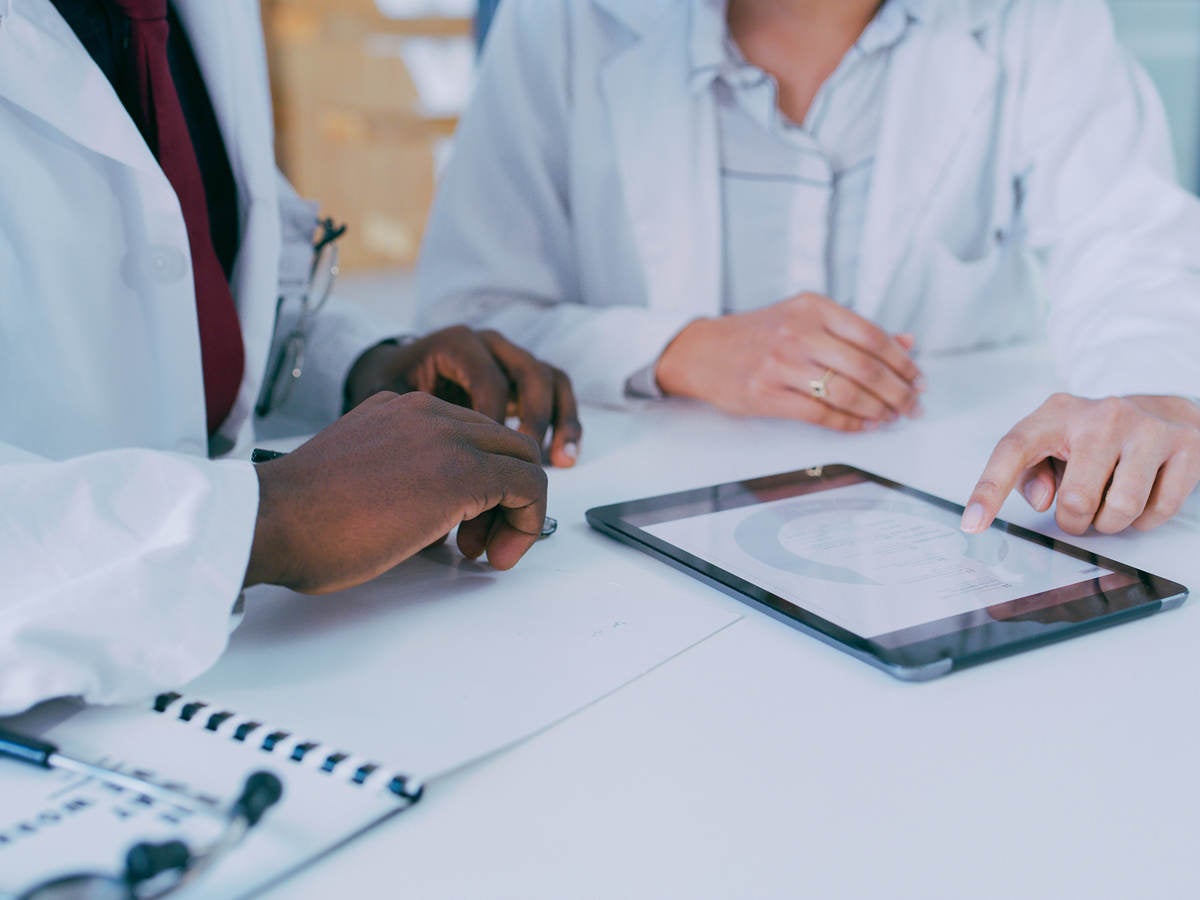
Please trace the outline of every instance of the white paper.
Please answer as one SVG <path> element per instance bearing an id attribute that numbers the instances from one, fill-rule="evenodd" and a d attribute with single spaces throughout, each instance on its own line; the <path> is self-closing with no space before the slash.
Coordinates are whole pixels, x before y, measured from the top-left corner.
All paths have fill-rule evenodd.
<path id="1" fill-rule="evenodd" d="M 504 574 L 462 559 L 450 546 L 430 551 L 369 586 L 331 597 L 301 597 L 278 589 L 249 593 L 246 616 L 220 665 L 183 690 L 188 696 L 299 731 L 298 736 L 368 757 L 428 780 L 539 730 L 635 678 L 738 618 L 722 603 L 661 588 L 655 574 L 646 575 L 635 587 L 614 582 L 597 566 L 557 567 L 554 542 L 577 539 L 564 533 L 535 548 L 517 568 Z"/>

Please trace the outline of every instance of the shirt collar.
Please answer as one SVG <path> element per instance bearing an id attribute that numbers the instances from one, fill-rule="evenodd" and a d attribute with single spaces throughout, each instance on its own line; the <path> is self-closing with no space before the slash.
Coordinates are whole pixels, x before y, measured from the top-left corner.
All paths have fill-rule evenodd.
<path id="1" fill-rule="evenodd" d="M 708 89 L 716 80 L 730 75 L 745 63 L 730 42 L 726 20 L 728 0 L 693 0 L 689 40 L 691 65 L 690 84 L 693 91 L 700 92 Z M 904 38 L 911 23 L 924 21 L 928 17 L 927 0 L 886 0 L 854 46 L 865 56 L 897 44 Z"/>

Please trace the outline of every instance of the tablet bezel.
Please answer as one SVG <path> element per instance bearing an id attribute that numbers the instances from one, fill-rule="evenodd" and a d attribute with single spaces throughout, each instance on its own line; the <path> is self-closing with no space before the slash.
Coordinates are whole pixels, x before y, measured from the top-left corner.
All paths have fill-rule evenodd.
<path id="1" fill-rule="evenodd" d="M 1015 605 L 1028 601 L 1038 613 L 1096 602 L 1102 603 L 1106 611 L 1075 620 L 1044 622 L 1018 617 L 980 621 L 979 610 L 872 638 L 862 637 L 798 605 L 651 534 L 640 527 L 832 489 L 830 481 L 870 482 L 960 515 L 964 507 L 848 464 L 833 464 L 607 505 L 587 510 L 586 517 L 591 527 L 660 559 L 750 605 L 907 681 L 927 680 L 966 667 L 1178 606 L 1188 597 L 1186 587 L 1065 542 L 1001 520 L 991 526 L 1017 538 L 1110 570 L 1117 580 L 1134 580 L 1119 587 L 1098 587 L 1091 593 L 1065 601 L 1037 604 L 1035 595 L 1009 602 Z M 945 632 L 918 640 L 897 643 L 899 634 L 923 629 Z"/>

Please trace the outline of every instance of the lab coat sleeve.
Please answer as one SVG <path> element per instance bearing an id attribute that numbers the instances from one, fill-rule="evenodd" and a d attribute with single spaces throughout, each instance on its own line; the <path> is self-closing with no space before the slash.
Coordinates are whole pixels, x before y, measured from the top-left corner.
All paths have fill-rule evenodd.
<path id="1" fill-rule="evenodd" d="M 1164 110 L 1148 77 L 1117 42 L 1109 12 L 1102 0 L 1029 1 L 1023 39 L 1030 51 L 1021 97 L 1018 187 L 1023 196 L 1028 241 L 1043 260 L 1049 304 L 1049 333 L 1063 378 L 1073 393 L 1086 396 L 1142 394 L 1200 396 L 1200 201 L 1176 182 Z"/>
<path id="2" fill-rule="evenodd" d="M 240 592 L 252 542 L 258 502 L 257 479 L 250 463 L 215 461 L 149 450 L 117 450 L 52 462 L 0 442 L 0 638 L 0 715 L 15 714 L 38 702 L 59 696 L 79 696 L 93 703 L 131 702 L 185 683 L 212 665 L 226 647 L 232 609 Z"/>
<path id="3" fill-rule="evenodd" d="M 490 31 L 475 90 L 456 135 L 453 154 L 444 171 L 428 225 L 418 270 L 418 325 L 428 329 L 458 323 L 497 330 L 570 375 L 580 398 L 594 402 L 621 403 L 628 377 L 657 359 L 667 344 L 694 316 L 629 305 L 598 306 L 581 292 L 570 191 L 569 121 L 571 113 L 571 13 L 565 0 L 505 0 Z"/>

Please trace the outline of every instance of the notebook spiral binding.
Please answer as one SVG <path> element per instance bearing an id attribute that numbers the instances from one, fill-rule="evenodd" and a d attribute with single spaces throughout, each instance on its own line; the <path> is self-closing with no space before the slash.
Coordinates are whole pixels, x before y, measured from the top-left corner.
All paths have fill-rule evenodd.
<path id="1" fill-rule="evenodd" d="M 412 804 L 422 798 L 423 786 L 407 775 L 386 770 L 377 763 L 361 759 L 342 751 L 331 752 L 319 742 L 298 740 L 295 734 L 208 704 L 202 701 L 186 698 L 175 691 L 157 695 L 152 707 L 154 711 L 203 730 L 225 736 L 281 759 L 312 768 L 329 775 L 351 773 L 346 783 L 369 789 L 375 788 L 392 794 Z"/>

